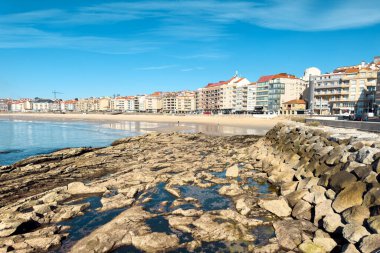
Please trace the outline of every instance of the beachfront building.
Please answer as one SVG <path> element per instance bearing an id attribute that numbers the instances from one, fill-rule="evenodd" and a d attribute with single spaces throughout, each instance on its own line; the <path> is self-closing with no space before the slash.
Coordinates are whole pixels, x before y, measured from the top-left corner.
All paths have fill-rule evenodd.
<path id="1" fill-rule="evenodd" d="M 240 77 L 236 74 L 235 76 L 230 79 L 226 81 L 221 81 L 214 83 L 210 83 L 203 88 L 198 89 L 196 92 L 196 103 L 197 111 L 208 114 L 213 113 L 213 114 L 220 113 L 226 114 L 231 113 L 238 111 L 245 111 L 247 107 L 247 98 L 248 86 L 250 83 L 248 79 Z"/>
<path id="2" fill-rule="evenodd" d="M 128 110 L 127 99 L 127 97 L 123 97 L 119 96 L 120 97 L 117 97 L 110 99 L 110 110 L 113 111 L 124 112 Z"/>
<path id="3" fill-rule="evenodd" d="M 176 112 L 179 113 L 191 113 L 196 111 L 196 97 L 195 92 L 189 91 L 184 91 L 177 93 L 176 100 Z"/>
<path id="4" fill-rule="evenodd" d="M 306 101 L 302 99 L 295 99 L 283 103 L 282 106 L 281 110 L 281 114 L 288 115 L 304 114 L 304 113 L 306 109 Z"/>
<path id="5" fill-rule="evenodd" d="M 237 80 L 232 84 L 234 88 L 232 104 L 234 114 L 235 113 L 246 113 L 248 109 L 248 88 L 251 83 L 247 78 L 241 78 Z"/>
<path id="6" fill-rule="evenodd" d="M 47 99 L 36 98 L 36 99 L 32 101 L 32 110 L 35 112 L 48 112 L 52 110 L 56 106 L 53 106 L 54 102 L 53 100 Z"/>
<path id="7" fill-rule="evenodd" d="M 313 100 L 313 111 L 318 114 L 333 115 L 346 114 L 354 114 L 361 115 L 367 113 L 375 113 L 375 95 L 379 65 L 373 62 L 368 64 L 363 61 L 360 65 L 340 67 L 329 73 L 316 76 L 312 76 Z"/>
<path id="8" fill-rule="evenodd" d="M 273 77 L 273 75 L 266 75 L 268 76 L 263 76 L 258 79 L 256 89 L 256 106 L 262 110 L 263 112 L 267 112 L 268 110 L 268 102 L 269 86 L 269 82 Z"/>
<path id="9" fill-rule="evenodd" d="M 288 74 L 284 73 L 279 74 L 275 75 L 269 80 L 268 103 L 268 111 L 279 114 L 281 110 L 282 104 L 287 101 L 298 99 L 302 96 L 306 88 L 306 82 L 303 80 L 298 78 L 293 75 Z"/>
<path id="10" fill-rule="evenodd" d="M 138 110 L 136 111 L 141 112 L 145 112 L 146 110 L 145 101 L 146 99 L 146 95 L 139 95 L 137 96 L 138 104 L 137 102 L 138 106 Z"/>
<path id="11" fill-rule="evenodd" d="M 94 110 L 97 111 L 102 111 L 100 112 L 109 111 L 110 109 L 110 103 L 111 99 L 108 97 L 102 97 L 93 100 L 94 102 Z"/>
<path id="12" fill-rule="evenodd" d="M 252 83 L 248 85 L 247 90 L 247 112 L 253 113 L 251 112 L 257 111 L 255 110 L 259 108 L 256 108 L 256 95 L 257 85 L 256 83 Z"/>
<path id="13" fill-rule="evenodd" d="M 8 99 L 0 99 L 0 112 L 8 112 L 9 110 L 9 106 L 10 100 Z"/>
<path id="14" fill-rule="evenodd" d="M 264 76 L 260 77 L 257 82 L 256 95 L 256 106 L 261 109 L 265 112 L 278 114 L 281 113 L 281 108 L 283 103 L 287 101 L 300 98 L 304 92 L 306 88 L 306 83 L 305 81 L 294 76 L 286 73 L 280 73 L 280 74 Z"/>
<path id="15" fill-rule="evenodd" d="M 61 105 L 61 110 L 65 112 L 72 112 L 76 111 L 76 106 L 78 101 L 74 99 L 73 100 L 69 100 L 63 101 L 63 103 Z"/>
<path id="16" fill-rule="evenodd" d="M 176 101 L 177 93 L 175 92 L 164 92 L 162 96 L 162 111 L 165 113 L 176 113 L 177 111 L 177 105 Z"/>
<path id="17" fill-rule="evenodd" d="M 153 94 L 149 95 L 148 94 L 145 98 L 144 104 L 145 102 L 145 111 L 151 113 L 158 113 L 162 111 L 162 92 L 154 92 Z"/>

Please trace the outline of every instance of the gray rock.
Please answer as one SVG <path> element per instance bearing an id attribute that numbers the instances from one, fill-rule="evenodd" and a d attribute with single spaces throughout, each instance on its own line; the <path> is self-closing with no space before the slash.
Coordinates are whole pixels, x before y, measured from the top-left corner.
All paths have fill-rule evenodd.
<path id="1" fill-rule="evenodd" d="M 298 183 L 299 182 L 293 181 L 285 183 L 284 182 L 281 186 L 281 195 L 284 196 L 289 194 L 295 191 L 297 187 Z"/>
<path id="2" fill-rule="evenodd" d="M 374 235 L 370 235 L 364 238 L 360 244 L 360 251 L 363 253 L 372 253 L 380 249 L 380 234 L 372 234 Z"/>
<path id="3" fill-rule="evenodd" d="M 310 220 L 311 218 L 311 210 L 312 206 L 307 202 L 303 200 L 300 200 L 295 206 L 293 209 L 292 214 L 292 216 L 298 219 L 303 219 Z"/>
<path id="4" fill-rule="evenodd" d="M 363 194 L 366 189 L 366 184 L 362 182 L 355 182 L 348 186 L 338 194 L 332 205 L 333 208 L 336 212 L 340 213 L 349 208 L 357 205 L 361 205 L 363 201 L 363 197 L 362 199 Z"/>
<path id="5" fill-rule="evenodd" d="M 349 241 L 350 243 L 354 244 L 358 242 L 364 237 L 369 235 L 369 232 L 362 226 L 354 224 L 347 224 L 349 225 L 345 225 L 343 229 L 343 237 Z"/>
<path id="6" fill-rule="evenodd" d="M 337 243 L 331 238 L 324 238 L 318 237 L 320 238 L 315 238 L 313 239 L 313 243 L 317 245 L 322 247 L 326 252 L 331 252 L 337 245 Z"/>
<path id="7" fill-rule="evenodd" d="M 355 182 L 357 181 L 356 177 L 352 174 L 346 171 L 342 171 L 335 173 L 330 179 L 330 181 L 329 186 L 336 192 L 338 192 Z"/>
<path id="8" fill-rule="evenodd" d="M 146 252 L 163 252 L 175 249 L 177 248 L 179 244 L 179 240 L 176 235 L 168 235 L 164 233 L 159 233 L 156 232 L 145 235 L 137 236 L 133 236 L 132 239 L 132 244 L 137 248 Z"/>
<path id="9" fill-rule="evenodd" d="M 276 215 L 279 217 L 286 217 L 291 215 L 292 210 L 284 198 L 278 198 L 280 199 L 272 200 L 267 200 L 261 199 L 258 204 L 259 204 L 259 206 Z"/>
<path id="10" fill-rule="evenodd" d="M 365 219 L 369 218 L 370 214 L 370 212 L 368 208 L 364 206 L 354 206 L 350 208 L 349 208 L 342 213 L 342 217 L 343 217 L 346 223 L 356 224 L 359 225 L 363 225 Z"/>
<path id="11" fill-rule="evenodd" d="M 378 216 L 374 216 L 368 219 L 367 222 L 371 230 L 376 233 L 380 234 L 380 215 L 376 215 Z"/>
<path id="12" fill-rule="evenodd" d="M 67 185 L 67 193 L 75 195 L 88 194 L 103 193 L 108 190 L 104 187 L 90 186 L 85 186 L 84 183 L 80 182 L 74 182 Z"/>
<path id="13" fill-rule="evenodd" d="M 332 189 L 328 189 L 325 193 L 326 197 L 332 200 L 335 199 L 336 194 Z"/>
<path id="14" fill-rule="evenodd" d="M 334 214 L 334 212 L 331 205 L 332 205 L 332 200 L 326 200 L 316 205 L 314 211 L 315 209 L 314 223 L 315 225 L 319 225 L 319 224 L 323 217 L 324 217 L 327 215 Z"/>
<path id="15" fill-rule="evenodd" d="M 323 222 L 323 228 L 328 232 L 333 233 L 338 230 L 338 229 L 343 227 L 343 225 L 341 221 L 341 217 L 340 215 L 335 213 L 331 213 L 324 217 Z"/>
<path id="16" fill-rule="evenodd" d="M 307 194 L 310 193 L 306 190 L 297 190 L 285 196 L 290 206 L 293 207 Z"/>
<path id="17" fill-rule="evenodd" d="M 356 161 L 362 163 L 367 164 L 371 164 L 374 160 L 373 158 L 374 154 L 378 152 L 378 149 L 376 149 L 368 147 L 363 147 L 363 148 L 359 150 L 356 157 Z"/>
<path id="18" fill-rule="evenodd" d="M 380 187 L 373 187 L 365 194 L 364 199 L 364 203 L 367 207 L 371 207 L 375 206 L 380 205 Z"/>
<path id="19" fill-rule="evenodd" d="M 323 247 L 314 243 L 310 242 L 305 242 L 300 245 L 299 246 L 299 251 L 303 253 L 325 253 L 326 251 Z"/>
<path id="20" fill-rule="evenodd" d="M 283 248 L 287 250 L 291 250 L 296 249 L 298 245 L 302 243 L 304 237 L 308 234 L 312 235 L 317 229 L 313 224 L 307 221 L 293 220 L 281 220 L 273 223 L 273 225 L 279 245 Z"/>
<path id="21" fill-rule="evenodd" d="M 236 165 L 230 166 L 232 167 L 227 168 L 226 173 L 226 177 L 234 177 L 234 178 L 238 177 L 239 173 L 239 169 L 238 165 L 234 164 Z"/>

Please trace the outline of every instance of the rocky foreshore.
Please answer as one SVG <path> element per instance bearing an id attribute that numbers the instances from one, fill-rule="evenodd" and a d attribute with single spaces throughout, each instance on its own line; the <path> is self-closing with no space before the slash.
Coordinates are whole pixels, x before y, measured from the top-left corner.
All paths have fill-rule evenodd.
<path id="1" fill-rule="evenodd" d="M 28 158 L 13 165 L 0 167 L 0 252 L 163 252 L 170 251 L 191 252 L 214 251 L 233 252 L 374 252 L 380 248 L 380 187 L 379 183 L 380 163 L 380 140 L 378 135 L 330 129 L 319 129 L 298 124 L 279 124 L 263 137 L 249 136 L 218 137 L 201 134 L 150 134 L 118 140 L 109 147 L 95 149 L 91 148 L 67 149 L 50 154 Z"/>

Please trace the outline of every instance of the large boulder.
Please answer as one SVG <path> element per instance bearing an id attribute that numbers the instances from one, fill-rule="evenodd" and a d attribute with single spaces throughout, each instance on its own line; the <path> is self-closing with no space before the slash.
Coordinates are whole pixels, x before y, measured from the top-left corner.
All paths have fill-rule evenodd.
<path id="1" fill-rule="evenodd" d="M 273 200 L 263 200 L 263 199 L 258 202 L 259 206 L 278 216 L 279 217 L 286 217 L 291 215 L 292 210 L 289 206 L 285 199 L 281 197 L 281 198 Z"/>
<path id="2" fill-rule="evenodd" d="M 315 213 L 314 217 L 314 221 L 313 221 L 315 225 L 322 225 L 321 222 L 323 218 L 324 217 L 331 214 L 334 214 L 334 212 L 332 208 L 332 200 L 328 199 L 316 205 L 314 209 L 314 213 Z"/>
<path id="3" fill-rule="evenodd" d="M 364 206 L 360 205 L 362 206 L 354 206 L 350 208 L 349 208 L 342 213 L 342 215 L 346 223 L 361 225 L 364 223 L 364 220 L 370 217 L 370 212 L 368 208 Z"/>
<path id="4" fill-rule="evenodd" d="M 331 213 L 324 217 L 323 222 L 323 228 L 328 232 L 333 233 L 337 231 L 339 229 L 343 227 L 343 225 L 341 221 L 341 217 L 340 215 L 335 213 Z"/>
<path id="5" fill-rule="evenodd" d="M 348 186 L 339 193 L 334 201 L 332 205 L 333 209 L 337 212 L 340 213 L 349 208 L 354 206 L 361 205 L 363 201 L 363 193 L 365 192 L 366 188 L 366 184 L 362 182 L 355 182 Z"/>
<path id="6" fill-rule="evenodd" d="M 380 186 L 379 186 L 371 188 L 365 195 L 364 198 L 364 203 L 367 207 L 371 207 L 375 206 L 380 205 Z"/>
<path id="7" fill-rule="evenodd" d="M 296 221 L 290 220 L 281 220 L 283 221 L 278 221 L 274 223 L 273 224 L 278 242 L 281 247 L 287 250 L 292 250 L 298 247 L 298 245 L 302 243 L 302 228 L 300 223 Z"/>
<path id="8" fill-rule="evenodd" d="M 326 238 L 318 237 L 313 239 L 313 243 L 317 245 L 322 247 L 326 252 L 331 252 L 337 245 L 337 243 L 331 238 Z"/>
<path id="9" fill-rule="evenodd" d="M 347 224 L 349 225 L 345 225 L 343 229 L 343 237 L 348 241 L 353 244 L 357 243 L 358 242 L 364 237 L 369 235 L 369 232 L 363 226 L 354 224 Z"/>
<path id="10" fill-rule="evenodd" d="M 300 200 L 295 206 L 292 211 L 292 216 L 296 218 L 297 219 L 303 219 L 310 220 L 311 218 L 311 210 L 312 206 L 307 202 L 303 200 Z"/>
<path id="11" fill-rule="evenodd" d="M 305 195 L 309 193 L 308 190 L 299 190 L 292 192 L 285 196 L 286 199 L 291 207 L 294 207 Z"/>
<path id="12" fill-rule="evenodd" d="M 335 192 L 338 192 L 355 182 L 357 181 L 356 177 L 352 174 L 346 171 L 340 171 L 331 176 L 330 180 L 329 185 Z"/>
<path id="13" fill-rule="evenodd" d="M 299 251 L 303 253 L 325 253 L 326 251 L 323 247 L 314 243 L 310 242 L 305 242 L 300 245 L 299 246 Z"/>
<path id="14" fill-rule="evenodd" d="M 374 235 L 370 235 L 364 238 L 360 244 L 360 249 L 362 253 L 372 253 L 378 251 L 376 250 L 380 250 L 380 234 L 372 234 Z"/>
<path id="15" fill-rule="evenodd" d="M 372 231 L 376 233 L 380 234 L 380 215 L 376 216 L 374 216 L 368 219 L 367 222 Z"/>

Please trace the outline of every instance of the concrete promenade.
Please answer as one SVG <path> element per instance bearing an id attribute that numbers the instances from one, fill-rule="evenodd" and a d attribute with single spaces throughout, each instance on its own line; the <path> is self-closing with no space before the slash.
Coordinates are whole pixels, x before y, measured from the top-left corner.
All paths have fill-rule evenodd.
<path id="1" fill-rule="evenodd" d="M 306 122 L 317 121 L 321 123 L 322 125 L 327 126 L 336 127 L 347 128 L 351 128 L 365 131 L 376 132 L 380 132 L 380 122 L 357 121 L 338 120 L 330 119 L 310 118 L 306 118 Z"/>

